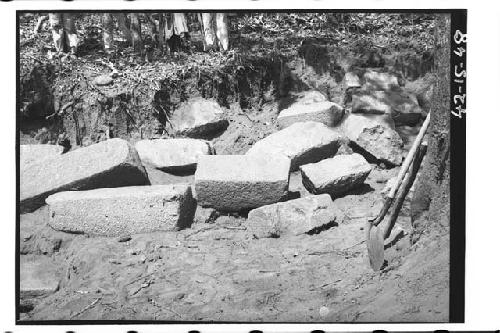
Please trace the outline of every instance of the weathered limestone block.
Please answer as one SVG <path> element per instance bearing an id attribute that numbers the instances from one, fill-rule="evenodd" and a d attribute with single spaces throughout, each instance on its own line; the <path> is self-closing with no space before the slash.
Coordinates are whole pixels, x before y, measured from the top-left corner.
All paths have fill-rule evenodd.
<path id="1" fill-rule="evenodd" d="M 114 236 L 161 231 L 169 231 L 175 228 L 185 228 L 191 226 L 196 208 L 196 202 L 193 198 L 190 184 L 185 184 L 167 185 L 138 186 L 115 188 L 104 188 L 86 191 L 73 191 L 63 192 L 52 195 L 46 199 L 49 209 L 49 225 L 56 230 L 74 233 L 83 233 L 95 236 Z"/>
<path id="2" fill-rule="evenodd" d="M 319 162 L 311 164 L 307 164 L 300 167 L 302 174 L 302 181 L 307 190 L 314 194 L 327 193 L 336 196 L 341 195 L 363 184 L 372 169 L 371 165 L 359 154 L 355 154 L 349 155 L 338 155 L 332 158 L 323 160 Z"/>
<path id="3" fill-rule="evenodd" d="M 188 138 L 177 138 L 175 139 L 142 140 L 137 142 L 135 146 L 142 162 L 147 163 L 162 171 L 171 172 L 184 172 L 195 171 L 198 157 L 202 155 L 209 155 L 213 153 L 213 149 L 211 145 L 208 141 Z"/>
<path id="4" fill-rule="evenodd" d="M 54 193 L 71 190 L 85 190 L 103 187 L 116 187 L 149 184 L 148 176 L 140 160 L 136 150 L 126 141 L 118 138 L 114 138 L 83 148 L 77 149 L 61 155 L 51 157 L 39 162 L 32 163 L 29 168 L 23 168 L 20 172 L 20 208 L 22 213 L 36 210 L 44 204 L 47 197 Z"/>
<path id="5" fill-rule="evenodd" d="M 21 169 L 34 162 L 36 162 L 55 156 L 61 155 L 63 151 L 63 147 L 59 145 L 41 144 L 35 144 L 31 145 L 20 145 L 19 151 L 20 155 L 20 169 Z"/>
<path id="6" fill-rule="evenodd" d="M 307 104 L 299 103 L 295 103 L 288 108 L 281 111 L 277 119 L 280 128 L 285 128 L 297 122 L 314 121 L 322 123 L 328 126 L 334 126 L 339 122 L 343 115 L 343 108 L 337 104 L 329 101 L 320 102 Z"/>
<path id="7" fill-rule="evenodd" d="M 291 171 L 297 170 L 300 165 L 316 162 L 325 158 L 334 156 L 338 149 L 343 138 L 341 134 L 336 130 L 332 129 L 321 123 L 309 121 L 307 122 L 296 123 L 284 129 L 270 135 L 254 144 L 247 153 L 247 155 L 271 155 L 282 154 L 291 159 Z"/>
<path id="8" fill-rule="evenodd" d="M 389 101 L 388 100 L 388 95 L 383 91 L 373 91 L 369 92 L 360 92 L 352 95 L 352 113 L 378 114 L 391 114 L 392 109 Z"/>
<path id="9" fill-rule="evenodd" d="M 208 138 L 225 129 L 229 124 L 227 120 L 223 118 L 224 111 L 217 102 L 201 98 L 193 98 L 183 104 L 175 111 L 169 120 L 176 134 L 196 138 Z"/>
<path id="10" fill-rule="evenodd" d="M 284 202 L 277 203 L 260 207 L 249 212 L 248 219 L 246 223 L 248 230 L 260 238 L 269 237 L 279 237 L 287 234 L 292 235 L 296 235 L 309 232 L 319 228 L 326 227 L 334 223 L 336 219 L 334 204 L 329 195 L 325 194 L 321 195 L 313 195 Z"/>
<path id="11" fill-rule="evenodd" d="M 196 195 L 199 205 L 214 208 L 220 211 L 239 211 L 258 207 L 277 202 L 287 194 L 289 178 L 290 160 L 282 155 L 271 156 L 229 155 L 208 155 L 199 157 L 198 165 L 195 175 L 195 183 Z"/>
<path id="12" fill-rule="evenodd" d="M 384 114 L 391 115 L 396 125 L 405 125 L 414 126 L 422 119 L 422 111 L 418 104 L 418 101 L 415 95 L 400 91 L 396 92 L 375 91 L 371 92 L 360 92 L 354 95 L 352 99 L 352 113 L 377 114 Z"/>
<path id="13" fill-rule="evenodd" d="M 297 103 L 305 105 L 318 103 L 328 101 L 327 97 L 322 93 L 318 91 L 314 90 L 309 90 L 311 91 L 306 91 L 300 95 L 296 102 Z"/>
<path id="14" fill-rule="evenodd" d="M 370 70 L 365 73 L 363 77 L 365 81 L 363 88 L 366 90 L 383 90 L 388 91 L 400 88 L 399 84 L 398 79 L 395 75 L 389 74 L 391 73 L 379 72 Z"/>
<path id="15" fill-rule="evenodd" d="M 356 73 L 350 72 L 346 72 L 343 80 L 343 84 L 345 89 L 360 88 L 361 86 L 361 82 L 359 77 Z"/>
<path id="16" fill-rule="evenodd" d="M 397 132 L 390 126 L 390 122 L 384 122 L 384 120 L 378 117 L 370 117 L 356 114 L 352 114 L 342 123 L 342 127 L 345 134 L 357 148 L 360 148 L 360 153 L 369 161 L 375 159 L 393 165 L 401 165 L 404 153 L 403 148 L 403 141 Z"/>

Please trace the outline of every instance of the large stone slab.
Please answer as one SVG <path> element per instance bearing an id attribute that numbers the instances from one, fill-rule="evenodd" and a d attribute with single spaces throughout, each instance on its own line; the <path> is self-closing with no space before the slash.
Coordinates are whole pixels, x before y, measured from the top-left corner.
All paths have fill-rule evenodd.
<path id="1" fill-rule="evenodd" d="M 352 113 L 377 114 L 391 114 L 392 109 L 390 103 L 387 99 L 387 94 L 383 91 L 373 91 L 369 92 L 360 92 L 353 94 L 352 99 Z"/>
<path id="2" fill-rule="evenodd" d="M 248 217 L 246 224 L 248 230 L 260 238 L 269 237 L 279 237 L 283 235 L 297 235 L 318 229 L 334 223 L 336 219 L 335 211 L 333 208 L 333 202 L 329 195 L 325 194 L 321 195 L 314 195 L 279 203 L 264 206 L 250 211 Z"/>
<path id="3" fill-rule="evenodd" d="M 195 175 L 195 181 L 196 197 L 200 206 L 211 207 L 221 211 L 239 211 L 258 207 L 277 202 L 287 194 L 289 178 L 290 160 L 282 155 L 271 156 L 237 155 L 209 155 L 200 157 Z"/>
<path id="4" fill-rule="evenodd" d="M 179 138 L 175 139 L 142 140 L 137 142 L 135 146 L 142 162 L 147 163 L 162 171 L 171 172 L 195 172 L 198 157 L 202 155 L 209 155 L 213 153 L 213 149 L 211 145 L 208 141 L 186 138 Z"/>
<path id="5" fill-rule="evenodd" d="M 48 158 L 56 156 L 61 155 L 63 151 L 63 147 L 59 145 L 41 144 L 35 144 L 31 145 L 19 145 L 20 163 L 20 169 L 24 168 L 34 162 L 40 161 Z"/>
<path id="6" fill-rule="evenodd" d="M 386 118 L 376 117 L 370 117 L 356 114 L 352 114 L 342 123 L 342 128 L 345 134 L 358 149 L 368 161 L 375 160 L 381 161 L 393 165 L 400 165 L 404 156 L 403 145 L 403 141 L 397 132 L 390 126 L 391 120 Z"/>
<path id="7" fill-rule="evenodd" d="M 224 112 L 217 102 L 201 98 L 193 98 L 182 104 L 177 110 L 175 110 L 169 121 L 177 135 L 182 135 L 195 138 L 208 138 L 227 128 L 228 122 L 223 116 Z"/>
<path id="8" fill-rule="evenodd" d="M 346 90 L 356 88 L 360 88 L 361 86 L 361 82 L 359 77 L 356 73 L 352 72 L 346 72 L 344 77 L 343 80 L 343 85 L 345 89 Z"/>
<path id="9" fill-rule="evenodd" d="M 314 121 L 322 123 L 328 126 L 334 126 L 339 122 L 343 115 L 343 108 L 335 103 L 327 101 L 319 102 L 307 104 L 301 103 L 295 103 L 288 108 L 281 111 L 277 119 L 280 128 L 285 128 L 297 122 Z"/>
<path id="10" fill-rule="evenodd" d="M 363 86 L 364 90 L 383 90 L 388 91 L 392 90 L 399 89 L 399 84 L 398 79 L 396 76 L 389 73 L 373 71 L 374 70 L 368 70 L 363 77 L 365 82 Z"/>
<path id="11" fill-rule="evenodd" d="M 49 256 L 30 256 L 20 255 L 20 299 L 26 299 L 47 296 L 55 292 L 59 289 L 60 279 L 58 275 L 58 267 Z"/>
<path id="12" fill-rule="evenodd" d="M 306 91 L 299 95 L 297 100 L 296 103 L 305 105 L 318 103 L 328 101 L 327 97 L 322 93 L 316 90 L 308 90 L 310 91 Z"/>
<path id="13" fill-rule="evenodd" d="M 393 92 L 388 94 L 392 109 L 391 114 L 396 126 L 406 125 L 410 126 L 414 126 L 419 123 L 423 116 L 423 111 L 420 106 L 416 95 L 410 93 L 404 92 Z"/>
<path id="14" fill-rule="evenodd" d="M 149 184 L 147 174 L 135 149 L 125 140 L 115 138 L 63 154 L 32 163 L 29 168 L 20 169 L 20 208 L 22 213 L 32 211 L 42 206 L 48 196 L 54 193 L 71 190 L 85 190 L 103 187 L 114 187 Z"/>
<path id="15" fill-rule="evenodd" d="M 423 116 L 426 116 L 431 106 L 431 99 L 433 94 L 435 77 L 431 73 L 425 74 L 425 76 L 413 81 L 406 82 L 405 87 L 404 86 L 405 91 L 412 94 L 416 96 L 420 107 L 422 108 Z"/>
<path id="16" fill-rule="evenodd" d="M 336 130 L 332 129 L 321 123 L 309 121 L 305 122 L 296 123 L 284 129 L 270 135 L 254 144 L 247 153 L 247 155 L 269 155 L 282 154 L 291 159 L 291 171 L 297 170 L 300 165 L 316 162 L 325 158 L 334 156 L 338 149 L 343 138 L 341 134 Z"/>
<path id="17" fill-rule="evenodd" d="M 49 196 L 46 200 L 49 207 L 49 225 L 56 230 L 75 233 L 82 233 L 97 236 L 114 236 L 172 230 L 176 228 L 186 228 L 192 224 L 197 202 L 193 199 L 191 186 L 187 184 L 168 185 L 138 186 L 115 188 L 104 188 L 87 191 L 74 191 L 62 192 Z"/>
<path id="18" fill-rule="evenodd" d="M 342 195 L 363 184 L 372 169 L 371 165 L 359 154 L 356 153 L 351 155 L 338 155 L 332 158 L 323 160 L 317 163 L 307 164 L 300 167 L 302 175 L 302 180 L 304 185 L 308 191 L 315 194 L 326 193 L 336 196 Z"/>
<path id="19" fill-rule="evenodd" d="M 414 126 L 422 119 L 422 111 L 418 104 L 418 101 L 415 95 L 401 91 L 395 92 L 374 91 L 370 92 L 360 92 L 353 95 L 352 100 L 352 113 L 377 114 L 384 114 L 391 115 L 396 125 L 407 125 Z"/>

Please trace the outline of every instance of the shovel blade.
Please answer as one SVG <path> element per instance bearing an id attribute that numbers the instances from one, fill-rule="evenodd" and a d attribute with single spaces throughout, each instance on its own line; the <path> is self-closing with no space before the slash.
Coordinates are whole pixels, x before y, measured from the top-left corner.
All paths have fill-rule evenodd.
<path id="1" fill-rule="evenodd" d="M 384 238 L 381 229 L 378 227 L 371 227 L 368 234 L 367 245 L 368 252 L 370 264 L 371 268 L 375 271 L 379 271 L 384 263 Z"/>

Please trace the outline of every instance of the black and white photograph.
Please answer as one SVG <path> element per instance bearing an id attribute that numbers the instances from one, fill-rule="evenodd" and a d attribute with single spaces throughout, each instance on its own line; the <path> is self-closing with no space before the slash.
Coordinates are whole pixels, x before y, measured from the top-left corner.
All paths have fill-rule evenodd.
<path id="1" fill-rule="evenodd" d="M 465 150 L 467 18 L 466 9 L 414 10 L 287 10 L 203 10 L 202 3 L 199 10 L 48 10 L 16 10 L 17 68 L 16 127 L 16 324 L 199 323 L 464 323 L 465 209 Z"/>

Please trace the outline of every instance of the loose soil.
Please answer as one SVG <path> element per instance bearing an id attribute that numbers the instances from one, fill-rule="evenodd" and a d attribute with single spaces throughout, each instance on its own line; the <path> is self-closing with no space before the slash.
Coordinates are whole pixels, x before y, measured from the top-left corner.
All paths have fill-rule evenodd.
<path id="1" fill-rule="evenodd" d="M 405 321 L 416 322 L 421 321 L 444 322 L 448 319 L 449 240 L 446 232 L 425 234 L 416 245 L 411 246 L 408 234 L 411 230 L 409 216 L 400 216 L 398 223 L 407 234 L 386 250 L 387 266 L 380 272 L 373 272 L 369 267 L 363 230 L 367 219 L 376 215 L 382 204 L 380 192 L 386 180 L 397 174 L 397 169 L 387 170 L 376 168 L 358 192 L 335 200 L 338 225 L 317 234 L 263 239 L 257 239 L 245 229 L 245 217 L 233 216 L 221 216 L 212 224 L 199 223 L 182 231 L 133 235 L 129 241 L 119 243 L 119 238 L 89 237 L 58 232 L 47 226 L 47 208 L 21 216 L 21 248 L 24 255 L 44 254 L 52 257 L 58 267 L 61 279 L 60 289 L 54 294 L 38 300 L 30 300 L 35 308 L 30 312 L 21 314 L 21 320 L 131 320 L 206 321 L 288 321 L 293 322 L 310 321 L 321 322 Z M 153 177 L 155 183 L 189 181 L 193 178 L 158 175 Z M 291 176 L 291 190 L 305 191 L 300 184 L 300 175 L 296 173 Z M 328 308 L 328 314 L 318 312 L 323 306 Z"/>

